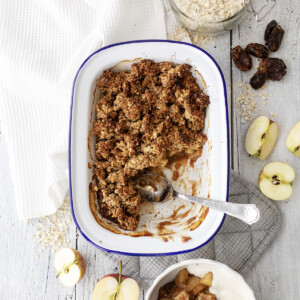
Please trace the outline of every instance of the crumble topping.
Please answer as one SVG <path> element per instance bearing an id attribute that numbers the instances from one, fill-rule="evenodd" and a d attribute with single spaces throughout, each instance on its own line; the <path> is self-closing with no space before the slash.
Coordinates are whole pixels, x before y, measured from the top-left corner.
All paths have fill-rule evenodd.
<path id="1" fill-rule="evenodd" d="M 130 72 L 116 72 L 111 69 L 106 70 L 97 81 L 97 89 L 101 89 L 100 98 L 96 105 L 96 120 L 93 126 L 93 133 L 96 137 L 95 151 L 96 159 L 93 164 L 96 183 L 97 200 L 100 214 L 105 218 L 116 223 L 124 230 L 135 230 L 138 225 L 141 199 L 134 184 L 135 177 L 153 167 L 164 167 L 171 156 L 194 153 L 202 148 L 207 139 L 203 132 L 206 108 L 209 104 L 209 97 L 201 90 L 191 72 L 191 66 L 187 64 L 178 65 L 168 62 L 155 63 L 150 60 L 142 60 L 141 62 L 132 64 Z"/>

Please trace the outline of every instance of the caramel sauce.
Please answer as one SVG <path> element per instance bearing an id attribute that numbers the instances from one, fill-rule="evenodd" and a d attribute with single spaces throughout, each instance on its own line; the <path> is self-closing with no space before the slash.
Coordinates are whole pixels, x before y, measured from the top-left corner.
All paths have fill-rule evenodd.
<path id="1" fill-rule="evenodd" d="M 209 208 L 202 206 L 199 212 L 200 216 L 198 220 L 197 220 L 189 226 L 188 225 L 187 230 L 189 227 L 190 231 L 194 231 L 196 229 L 202 224 L 206 217 L 209 211 Z"/>
<path id="2" fill-rule="evenodd" d="M 166 226 L 177 224 L 179 223 L 175 221 L 176 222 L 168 221 L 163 221 L 165 222 L 161 222 L 158 224 L 158 228 L 161 229 L 165 227 Z"/>
<path id="3" fill-rule="evenodd" d="M 176 163 L 182 166 L 183 165 L 187 165 L 187 162 L 189 158 L 189 155 L 187 153 L 183 152 L 181 152 L 169 158 L 168 157 L 168 162 L 165 167 L 169 169 Z"/>
<path id="4" fill-rule="evenodd" d="M 174 241 L 174 237 L 173 236 L 169 236 L 168 239 Z"/>
<path id="5" fill-rule="evenodd" d="M 90 159 L 93 160 L 94 160 L 91 149 L 91 138 L 93 134 L 93 116 L 94 110 L 96 99 L 97 98 L 96 95 L 97 88 L 95 88 L 93 92 L 93 97 L 92 108 L 90 116 L 89 126 L 88 139 L 88 150 L 90 155 Z"/>
<path id="6" fill-rule="evenodd" d="M 191 209 L 188 210 L 183 213 L 184 214 L 178 215 L 178 217 L 185 218 L 188 216 L 191 211 Z"/>
<path id="7" fill-rule="evenodd" d="M 189 164 L 191 168 L 194 168 L 194 165 L 198 158 L 197 156 L 197 158 L 195 157 L 193 158 L 191 158 Z"/>
<path id="8" fill-rule="evenodd" d="M 150 171 L 151 172 L 152 172 L 163 177 L 167 177 L 166 176 L 162 169 L 157 167 L 154 167 L 149 169 Z"/>
<path id="9" fill-rule="evenodd" d="M 129 63 L 138 62 L 142 60 L 142 59 L 143 58 L 139 57 L 137 58 L 136 58 L 132 60 L 123 60 L 119 62 L 109 69 L 112 69 L 110 70 L 117 69 L 118 67 L 118 66 L 124 63 Z"/>
<path id="10" fill-rule="evenodd" d="M 186 190 L 187 190 L 187 188 L 186 181 L 182 179 L 178 182 L 182 185 L 180 186 L 183 186 L 183 189 Z"/>
<path id="11" fill-rule="evenodd" d="M 185 205 L 182 205 L 180 206 L 174 210 L 171 216 L 170 217 L 171 219 L 175 219 L 177 217 L 177 213 L 180 212 L 178 211 L 185 208 Z"/>
<path id="12" fill-rule="evenodd" d="M 181 240 L 183 243 L 187 242 L 192 239 L 191 237 L 187 236 L 181 236 Z"/>
<path id="13" fill-rule="evenodd" d="M 150 186 L 153 190 L 154 192 L 158 191 L 157 183 L 160 183 L 162 180 L 161 176 L 158 176 L 156 173 L 156 176 L 150 177 L 148 181 L 146 182 L 143 180 L 140 181 L 139 184 L 144 187 L 146 186 Z M 158 201 L 155 202 L 159 202 L 160 198 L 158 196 Z"/>
<path id="14" fill-rule="evenodd" d="M 177 181 L 181 175 L 178 170 L 182 167 L 187 167 L 189 161 L 189 166 L 194 169 L 195 163 L 202 154 L 202 148 L 192 154 L 188 154 L 184 152 L 182 152 L 169 158 L 167 163 L 165 167 L 171 170 L 172 172 L 172 179 L 173 181 Z"/>
<path id="15" fill-rule="evenodd" d="M 155 193 L 158 189 L 156 184 L 150 181 L 149 180 L 148 185 L 152 187 L 152 188 Z"/>
<path id="16" fill-rule="evenodd" d="M 203 77 L 199 71 L 195 70 L 195 71 L 199 76 L 202 82 L 204 88 L 207 89 L 207 85 Z"/>
<path id="17" fill-rule="evenodd" d="M 178 171 L 176 170 L 174 170 L 172 176 L 172 180 L 177 181 L 179 177 L 180 176 Z"/>
<path id="18" fill-rule="evenodd" d="M 197 187 L 198 185 L 196 181 L 192 181 L 192 196 L 196 196 L 197 194 Z"/>
<path id="19" fill-rule="evenodd" d="M 131 60 L 123 60 L 117 63 L 113 66 L 109 69 L 112 70 L 116 68 L 123 63 L 131 62 Z"/>
<path id="20" fill-rule="evenodd" d="M 179 163 L 175 163 L 175 167 L 174 165 L 176 171 L 177 170 L 181 167 L 181 164 Z"/>
<path id="21" fill-rule="evenodd" d="M 178 222 L 174 221 L 164 221 L 159 223 L 158 223 L 157 227 L 158 233 L 158 235 L 165 235 L 166 233 L 169 234 L 171 232 L 175 233 L 174 232 L 174 231 L 167 228 L 167 226 L 178 224 Z"/>
<path id="22" fill-rule="evenodd" d="M 195 216 L 193 217 L 189 219 L 188 219 L 186 223 L 189 224 L 193 222 L 195 220 L 196 220 L 197 217 Z"/>

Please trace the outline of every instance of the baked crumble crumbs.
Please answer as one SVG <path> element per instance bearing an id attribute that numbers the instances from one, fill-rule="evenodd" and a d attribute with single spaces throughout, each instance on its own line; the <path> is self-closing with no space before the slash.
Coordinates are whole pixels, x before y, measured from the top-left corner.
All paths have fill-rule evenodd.
<path id="1" fill-rule="evenodd" d="M 94 187 L 97 197 L 99 212 L 104 218 L 116 223 L 124 230 L 135 230 L 138 225 L 141 199 L 134 184 L 134 177 L 153 167 L 163 167 L 168 163 L 168 158 L 175 155 L 192 154 L 202 148 L 208 138 L 202 132 L 204 127 L 206 108 L 209 104 L 209 97 L 201 90 L 191 72 L 191 66 L 187 64 L 177 65 L 170 62 L 156 63 L 150 60 L 142 60 L 141 62 L 132 64 L 130 72 L 121 71 L 117 72 L 111 69 L 106 70 L 97 81 L 96 90 L 101 91 L 96 107 L 96 120 L 93 125 L 93 133 L 96 137 L 95 151 L 96 159 L 93 163 L 93 167 L 96 183 Z"/>

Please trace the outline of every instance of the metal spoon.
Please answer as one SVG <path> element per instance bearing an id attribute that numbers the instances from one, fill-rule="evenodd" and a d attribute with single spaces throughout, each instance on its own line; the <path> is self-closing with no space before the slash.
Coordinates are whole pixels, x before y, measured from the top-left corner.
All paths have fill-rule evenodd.
<path id="1" fill-rule="evenodd" d="M 175 197 L 178 198 L 194 202 L 197 202 L 207 207 L 215 209 L 222 212 L 239 219 L 248 224 L 251 225 L 255 223 L 260 219 L 260 213 L 255 204 L 240 204 L 232 203 L 209 199 L 186 195 L 176 192 L 171 184 L 165 177 L 152 173 L 145 173 L 135 180 L 136 185 L 142 198 L 143 199 L 150 202 L 161 203 L 165 202 Z"/>

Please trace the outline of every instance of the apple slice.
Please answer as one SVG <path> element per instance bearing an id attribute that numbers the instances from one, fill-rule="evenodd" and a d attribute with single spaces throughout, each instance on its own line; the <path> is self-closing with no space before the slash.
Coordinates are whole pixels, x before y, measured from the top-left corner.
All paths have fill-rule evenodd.
<path id="1" fill-rule="evenodd" d="M 54 264 L 55 268 L 58 273 L 57 277 L 58 277 L 60 281 L 64 286 L 69 287 L 73 286 L 79 282 L 85 274 L 86 266 L 85 262 L 81 254 L 76 250 L 72 248 L 63 248 L 58 251 L 55 257 Z"/>
<path id="2" fill-rule="evenodd" d="M 246 134 L 245 143 L 245 147 L 247 152 L 252 156 L 257 157 L 262 160 L 266 159 L 269 155 L 273 149 L 277 140 L 278 134 L 278 124 L 270 119 L 266 116 L 260 116 L 255 119 L 250 125 Z"/>
<path id="3" fill-rule="evenodd" d="M 298 157 L 300 157 L 300 121 L 298 121 L 292 128 L 290 131 L 286 140 L 286 145 L 289 150 Z"/>
<path id="4" fill-rule="evenodd" d="M 111 274 L 107 275 L 100 280 L 99 280 L 94 289 L 92 297 L 92 300 L 139 300 L 139 286 L 135 280 L 126 276 L 121 276 L 122 266 L 120 261 L 120 274 Z"/>
<path id="5" fill-rule="evenodd" d="M 279 201 L 288 199 L 292 194 L 292 184 L 295 177 L 295 173 L 292 167 L 286 163 L 280 162 L 273 162 L 266 164 L 260 173 L 258 181 L 258 185 L 261 192 L 267 197 L 273 200 L 277 200 Z"/>

